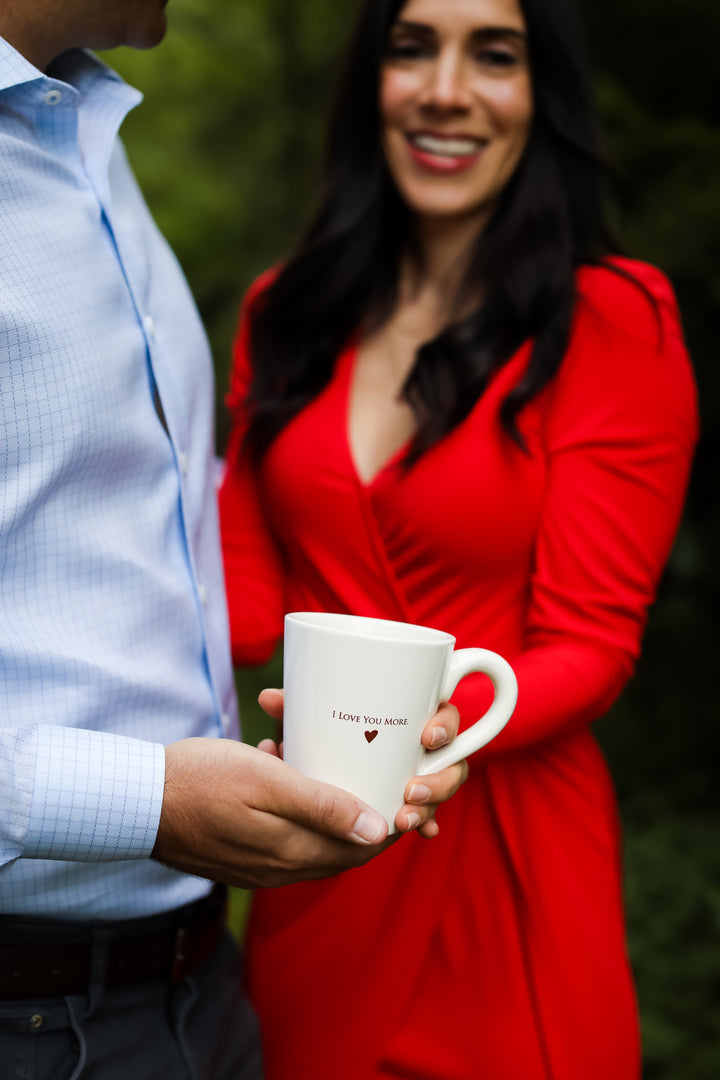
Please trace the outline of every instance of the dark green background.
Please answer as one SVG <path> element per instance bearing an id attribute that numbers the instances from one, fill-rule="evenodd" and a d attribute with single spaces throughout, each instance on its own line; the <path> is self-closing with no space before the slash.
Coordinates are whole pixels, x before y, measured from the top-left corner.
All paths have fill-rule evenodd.
<path id="1" fill-rule="evenodd" d="M 720 29 L 717 0 L 584 0 L 608 152 L 620 175 L 625 198 L 617 222 L 627 251 L 662 266 L 676 285 L 700 388 L 703 434 L 683 525 L 647 632 L 645 650 L 637 675 L 610 716 L 596 726 L 616 778 L 625 828 L 627 897 L 631 952 L 640 992 L 647 1080 L 717 1080 L 720 1074 L 720 805 L 718 794 L 719 543 L 717 312 L 720 297 L 720 84 L 717 75 Z M 219 391 L 224 390 L 238 301 L 250 280 L 287 250 L 312 204 L 326 104 L 354 3 L 337 0 L 172 0 L 169 10 L 171 28 L 163 47 L 147 54 L 116 51 L 108 59 L 146 94 L 146 104 L 127 119 L 123 135 L 155 216 L 179 256 L 201 308 L 214 349 Z M 278 662 L 239 678 L 247 738 L 256 738 L 262 728 L 253 699 L 258 688 L 279 683 Z M 227 435 L 227 418 L 218 405 L 219 449 Z"/>

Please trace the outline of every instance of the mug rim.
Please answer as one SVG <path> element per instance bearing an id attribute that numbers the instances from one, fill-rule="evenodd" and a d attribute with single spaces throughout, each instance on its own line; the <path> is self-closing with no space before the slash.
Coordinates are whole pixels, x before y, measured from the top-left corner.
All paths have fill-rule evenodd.
<path id="1" fill-rule="evenodd" d="M 331 612 L 306 612 L 292 612 L 285 615 L 285 621 L 312 628 L 318 631 L 390 644 L 407 644 L 419 646 L 443 645 L 450 643 L 454 646 L 457 638 L 447 632 L 423 625 L 373 617 Z M 379 632 L 363 631 L 362 624 L 369 624 L 378 628 Z M 338 625 L 336 620 L 350 625 Z M 393 628 L 400 632 L 393 633 Z"/>

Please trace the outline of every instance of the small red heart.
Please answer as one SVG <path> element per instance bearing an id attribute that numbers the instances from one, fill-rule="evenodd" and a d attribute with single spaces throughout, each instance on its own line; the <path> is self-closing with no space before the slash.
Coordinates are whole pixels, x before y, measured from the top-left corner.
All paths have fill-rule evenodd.
<path id="1" fill-rule="evenodd" d="M 368 743 L 370 743 L 376 738 L 378 734 L 377 729 L 372 731 L 365 731 L 364 736 Z"/>

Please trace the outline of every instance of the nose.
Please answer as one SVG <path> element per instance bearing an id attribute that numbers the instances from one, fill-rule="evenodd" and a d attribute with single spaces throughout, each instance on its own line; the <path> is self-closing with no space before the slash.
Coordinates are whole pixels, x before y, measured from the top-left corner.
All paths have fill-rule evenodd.
<path id="1" fill-rule="evenodd" d="M 428 72 L 421 103 L 425 108 L 443 111 L 464 111 L 470 107 L 471 101 L 470 83 L 464 57 L 456 52 L 448 50 L 440 53 Z"/>

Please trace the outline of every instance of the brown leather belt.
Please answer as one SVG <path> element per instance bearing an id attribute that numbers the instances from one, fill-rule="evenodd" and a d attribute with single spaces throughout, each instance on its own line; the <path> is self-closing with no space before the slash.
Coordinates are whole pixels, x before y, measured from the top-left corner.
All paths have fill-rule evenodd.
<path id="1" fill-rule="evenodd" d="M 108 944 L 107 963 L 103 983 L 108 988 L 153 981 L 178 982 L 198 969 L 213 953 L 225 928 L 227 903 L 225 890 L 216 887 L 208 897 L 191 907 L 186 922 L 155 932 L 123 935 L 122 924 L 110 924 L 115 935 Z M 0 944 L 0 998 L 10 999 L 52 997 L 86 992 L 90 983 L 93 963 L 93 946 L 92 928 L 88 927 L 88 941 L 74 943 Z"/>

